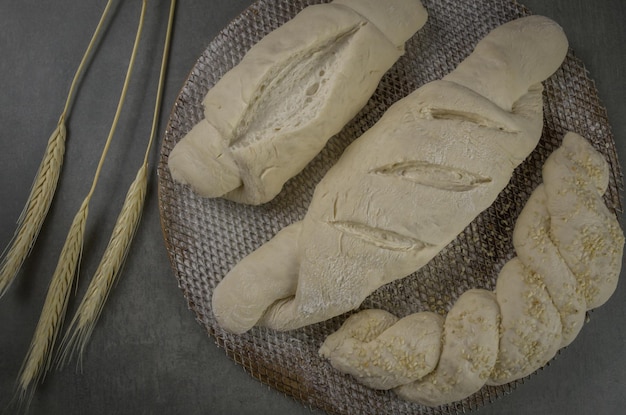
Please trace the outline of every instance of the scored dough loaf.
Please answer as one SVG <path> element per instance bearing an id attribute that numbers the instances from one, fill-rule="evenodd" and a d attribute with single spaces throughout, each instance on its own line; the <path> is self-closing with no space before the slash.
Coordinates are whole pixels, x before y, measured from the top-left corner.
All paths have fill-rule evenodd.
<path id="1" fill-rule="evenodd" d="M 481 289 L 469 289 L 457 299 L 443 321 L 443 330 L 439 330 L 441 346 L 437 355 L 433 355 L 432 345 L 438 342 L 436 329 L 423 322 L 433 313 L 424 311 L 399 318 L 388 312 L 374 309 L 364 310 L 350 316 L 336 332 L 327 337 L 319 351 L 335 369 L 351 375 L 364 385 L 378 389 L 393 389 L 401 398 L 429 406 L 438 406 L 463 399 L 478 391 L 485 385 L 499 385 L 523 378 L 546 364 L 560 349 L 571 343 L 582 327 L 585 312 L 603 304 L 615 291 L 622 264 L 624 236 L 616 216 L 607 208 L 602 197 L 608 186 L 608 163 L 584 138 L 574 133 L 567 133 L 561 146 L 546 161 L 543 170 L 543 183 L 534 190 L 516 221 L 513 240 L 517 256 L 509 260 L 500 270 L 494 292 Z M 401 349 L 401 359 L 382 359 L 381 344 L 386 344 L 395 357 Z M 419 365 L 420 371 L 415 370 L 415 362 L 424 362 L 424 356 L 428 356 L 428 365 Z"/>
<path id="2" fill-rule="evenodd" d="M 535 147 L 541 135 L 543 121 L 542 82 L 558 69 L 567 53 L 568 43 L 561 27 L 546 17 L 529 16 L 501 25 L 479 42 L 472 54 L 441 80 L 426 84 L 392 106 L 374 126 L 351 144 L 318 185 L 305 218 L 282 231 L 270 242 L 236 265 L 215 288 L 212 301 L 214 314 L 222 328 L 235 332 L 245 332 L 255 325 L 287 330 L 322 321 L 358 307 L 365 298 L 380 286 L 408 275 L 423 266 L 451 241 L 482 211 L 492 204 L 499 193 L 508 183 L 514 169 Z M 278 262 L 289 262 L 289 267 L 282 267 Z"/>
<path id="3" fill-rule="evenodd" d="M 203 102 L 205 117 L 174 147 L 167 163 L 174 180 L 190 185 L 198 194 L 208 197 L 223 197 L 239 202 L 256 205 L 269 201 L 279 193 L 285 182 L 302 170 L 324 146 L 330 137 L 338 133 L 363 107 L 374 92 L 382 77 L 404 52 L 404 44 L 426 21 L 428 15 L 419 0 L 337 0 L 329 4 L 312 5 L 303 10 L 291 20 L 267 35 L 249 50 L 240 63 L 224 75 L 208 92 Z"/>

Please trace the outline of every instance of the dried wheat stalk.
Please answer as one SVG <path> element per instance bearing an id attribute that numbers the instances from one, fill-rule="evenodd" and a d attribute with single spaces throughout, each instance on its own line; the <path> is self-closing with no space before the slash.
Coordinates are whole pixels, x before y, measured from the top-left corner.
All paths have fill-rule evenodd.
<path id="1" fill-rule="evenodd" d="M 2 258 L 0 265 L 0 298 L 4 295 L 15 278 L 29 253 L 38 235 L 48 211 L 56 189 L 62 166 L 65 149 L 66 129 L 64 117 L 62 116 L 48 141 L 46 152 L 40 166 L 24 209 L 18 221 L 18 226 L 11 243 Z"/>
<path id="2" fill-rule="evenodd" d="M 107 3 L 85 53 L 73 78 L 62 114 L 54 131 L 49 138 L 45 154 L 40 165 L 29 196 L 22 212 L 17 222 L 17 228 L 11 241 L 3 253 L 0 262 L 0 298 L 4 295 L 16 277 L 20 269 L 33 246 L 42 226 L 54 196 L 63 163 L 67 135 L 66 128 L 66 122 L 77 86 L 96 43 L 100 36 L 113 1 L 109 0 Z"/>
<path id="3" fill-rule="evenodd" d="M 74 274 L 82 253 L 82 244 L 88 212 L 88 200 L 85 200 L 74 219 L 59 258 L 57 266 L 52 278 L 38 324 L 18 378 L 20 399 L 23 400 L 34 391 L 28 387 L 41 379 L 50 366 L 51 351 L 56 340 L 59 329 L 66 311 Z"/>
<path id="4" fill-rule="evenodd" d="M 157 130 L 167 63 L 168 59 L 176 0 L 171 0 L 168 23 L 161 64 L 159 82 L 153 116 L 151 133 L 142 164 L 135 179 L 130 187 L 102 259 L 79 306 L 64 338 L 59 360 L 61 366 L 71 358 L 73 354 L 78 354 L 80 364 L 84 350 L 111 290 L 117 279 L 126 257 L 140 220 L 143 209 L 148 179 L 148 159 Z"/>
<path id="5" fill-rule="evenodd" d="M 80 304 L 64 338 L 60 349 L 61 353 L 59 357 L 60 366 L 64 364 L 76 351 L 81 356 L 92 331 L 125 260 L 131 243 L 139 223 L 141 216 L 147 188 L 147 166 L 143 165 L 140 169 L 135 179 L 130 187 L 106 249 L 99 265 Z"/>
<path id="6" fill-rule="evenodd" d="M 83 244 L 84 232 L 88 214 L 88 206 L 95 189 L 122 110 L 135 61 L 143 27 L 147 0 L 143 0 L 138 28 L 121 95 L 113 122 L 98 164 L 91 187 L 74 219 L 51 281 L 39 321 L 26 357 L 18 378 L 18 392 L 20 401 L 31 397 L 37 382 L 41 380 L 50 366 L 52 349 L 65 316 L 69 297 L 79 262 Z"/>

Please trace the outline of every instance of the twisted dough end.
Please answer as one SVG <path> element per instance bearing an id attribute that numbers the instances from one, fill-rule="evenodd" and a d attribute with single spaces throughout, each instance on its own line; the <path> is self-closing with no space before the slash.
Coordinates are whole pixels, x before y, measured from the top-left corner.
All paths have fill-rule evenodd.
<path id="1" fill-rule="evenodd" d="M 461 295 L 447 315 L 445 321 L 441 353 L 435 370 L 417 381 L 400 386 L 396 390 L 399 396 L 407 400 L 416 401 L 429 406 L 436 406 L 444 403 L 461 399 L 479 390 L 485 383 L 493 369 L 498 355 L 499 327 L 500 317 L 498 304 L 493 293 L 486 290 L 475 289 L 467 291 Z"/>
<path id="2" fill-rule="evenodd" d="M 412 362 L 428 353 L 437 342 L 432 329 L 427 332 L 422 323 L 410 323 L 423 320 L 431 313 L 421 312 L 396 320 L 393 315 L 383 312 L 385 323 L 361 336 L 363 329 L 381 316 L 380 311 L 368 310 L 352 316 L 339 330 L 328 337 L 319 352 L 337 369 L 350 374 L 366 385 L 381 389 L 392 388 L 402 398 L 429 406 L 437 406 L 463 399 L 476 392 L 486 384 L 499 385 L 523 378 L 543 366 L 563 347 L 571 342 L 582 327 L 585 311 L 603 304 L 615 290 L 620 272 L 625 238 L 616 217 L 605 205 L 602 197 L 608 185 L 608 165 L 601 155 L 582 137 L 568 132 L 561 146 L 546 161 L 543 171 L 544 183 L 535 190 L 521 213 L 514 230 L 514 247 L 519 255 L 505 264 L 498 276 L 495 292 L 483 290 L 470 290 L 461 295 L 445 318 L 442 329 L 440 353 L 436 357 L 436 364 L 429 360 L 431 371 L 419 377 L 418 372 L 411 373 L 401 362 Z M 385 370 L 379 370 L 381 356 L 393 355 L 397 348 L 388 341 L 389 333 L 411 347 L 402 349 L 403 358 L 390 364 L 385 360 Z"/>
<path id="3" fill-rule="evenodd" d="M 220 197 L 242 185 L 239 169 L 227 149 L 218 144 L 223 140 L 218 131 L 207 121 L 202 119 L 172 150 L 168 159 L 168 166 L 173 179 L 181 183 L 194 186 L 195 190 L 203 197 Z M 212 137 L 208 141 L 206 137 Z"/>
<path id="4" fill-rule="evenodd" d="M 333 365 L 341 371 L 360 377 L 361 382 L 371 388 L 384 390 L 417 380 L 434 370 L 439 359 L 443 329 L 443 318 L 435 313 L 417 313 L 401 320 L 386 311 L 372 309 L 355 314 L 345 322 L 341 332 L 336 332 L 328 337 L 319 352 L 321 356 L 328 358 L 334 357 Z M 349 332 L 349 336 L 345 336 L 345 331 Z"/>

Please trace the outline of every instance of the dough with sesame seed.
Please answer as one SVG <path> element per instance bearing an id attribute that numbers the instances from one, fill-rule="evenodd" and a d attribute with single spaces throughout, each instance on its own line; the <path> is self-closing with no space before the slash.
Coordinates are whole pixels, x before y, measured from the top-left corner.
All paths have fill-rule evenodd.
<path id="1" fill-rule="evenodd" d="M 362 383 L 370 388 L 386 390 L 417 380 L 434 370 L 439 360 L 443 327 L 443 318 L 437 314 L 428 312 L 415 313 L 400 319 L 383 310 L 367 310 L 349 317 L 339 330 L 328 337 L 319 351 L 320 355 L 328 359 L 336 369 L 354 376 Z"/>
<path id="2" fill-rule="evenodd" d="M 438 364 L 435 370 L 420 380 L 398 387 L 395 391 L 401 398 L 429 406 L 436 406 L 462 399 L 476 392 L 484 385 L 493 370 L 498 354 L 500 312 L 494 293 L 486 290 L 471 289 L 461 295 L 445 318 L 443 344 Z"/>
<path id="3" fill-rule="evenodd" d="M 495 292 L 501 315 L 501 336 L 498 354 L 498 360 L 487 382 L 491 385 L 501 385 L 523 377 L 533 372 L 553 358 L 560 347 L 562 327 L 560 316 L 549 295 L 541 277 L 528 269 L 517 257 L 506 263 L 498 277 Z"/>
<path id="4" fill-rule="evenodd" d="M 602 197 L 608 185 L 608 166 L 601 154 L 594 150 L 590 143 L 578 134 L 570 133 L 564 137 L 563 145 L 552 154 L 546 162 L 543 169 L 544 185 L 549 196 L 547 206 L 551 219 L 551 233 L 559 249 L 559 253 L 577 278 L 585 297 L 587 308 L 592 309 L 604 304 L 616 289 L 622 262 L 624 237 L 617 218 L 609 211 Z"/>
<path id="5" fill-rule="evenodd" d="M 560 347 L 565 347 L 573 341 L 580 331 L 585 321 L 587 306 L 583 290 L 577 279 L 559 253 L 559 249 L 551 239 L 551 218 L 547 208 L 547 198 L 545 187 L 542 183 L 533 192 L 517 220 L 513 234 L 513 243 L 517 254 L 521 261 L 531 271 L 541 276 L 547 291 L 560 315 L 562 327 L 562 334 Z"/>

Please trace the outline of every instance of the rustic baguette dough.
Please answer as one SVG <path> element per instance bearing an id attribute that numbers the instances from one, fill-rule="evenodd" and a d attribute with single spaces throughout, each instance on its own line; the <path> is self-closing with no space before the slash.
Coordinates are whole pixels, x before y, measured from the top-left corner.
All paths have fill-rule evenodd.
<path id="1" fill-rule="evenodd" d="M 616 217 L 603 204 L 602 195 L 608 186 L 608 165 L 600 154 L 582 137 L 568 132 L 561 146 L 547 160 L 543 169 L 544 183 L 535 189 L 519 216 L 514 229 L 514 245 L 519 256 L 508 261 L 499 272 L 495 294 L 482 290 L 468 290 L 458 299 L 446 317 L 442 337 L 443 346 L 434 370 L 416 381 L 400 383 L 394 389 L 401 398 L 430 406 L 442 405 L 466 398 L 486 384 L 499 385 L 525 377 L 547 363 L 563 347 L 570 343 L 579 331 L 584 313 L 605 301 L 615 290 L 623 253 L 624 237 Z M 389 383 L 389 379 L 404 380 L 407 368 L 394 366 L 387 374 L 369 370 L 373 362 L 379 362 L 379 353 L 372 352 L 379 339 L 373 335 L 363 337 L 355 336 L 369 326 L 367 316 L 383 313 L 386 323 L 380 333 L 394 332 L 407 344 L 416 344 L 414 350 L 405 350 L 404 362 L 409 362 L 429 350 L 414 341 L 423 335 L 419 328 L 405 329 L 402 335 L 398 323 L 425 313 L 409 315 L 395 323 L 393 314 L 376 310 L 364 310 L 351 316 L 338 331 L 330 335 L 320 349 L 320 354 L 328 359 L 334 368 L 355 377 L 358 381 L 368 386 Z M 585 225 L 594 224 L 594 244 L 573 243 L 575 239 L 583 241 Z M 576 261 L 566 266 L 565 256 L 584 259 L 589 262 L 583 267 Z M 569 238 L 557 238 L 558 233 L 566 234 Z M 359 350 L 358 359 L 351 358 Z"/>
<path id="2" fill-rule="evenodd" d="M 172 150 L 168 163 L 173 179 L 189 185 L 202 196 L 227 198 L 242 203 L 259 204 L 269 201 L 277 195 L 286 181 L 300 172 L 323 147 L 329 138 L 339 132 L 367 102 L 384 74 L 404 52 L 404 43 L 426 22 L 427 14 L 419 0 L 338 0 L 332 3 L 309 6 L 288 22 L 266 36 L 248 51 L 240 63 L 224 75 L 208 92 L 203 102 L 205 116 Z"/>
<path id="3" fill-rule="evenodd" d="M 425 85 L 392 106 L 379 122 L 347 148 L 341 158 L 318 185 L 305 219 L 290 226 L 290 241 L 284 233 L 279 235 L 281 245 L 290 245 L 289 251 L 276 250 L 269 244 L 259 248 L 253 257 L 245 258 L 228 273 L 213 293 L 213 310 L 219 324 L 227 330 L 240 333 L 256 324 L 280 330 L 287 330 L 322 321 L 358 307 L 369 294 L 384 284 L 406 276 L 423 266 L 460 233 L 479 213 L 490 205 L 508 182 L 515 167 L 534 149 L 541 135 L 543 114 L 541 82 L 558 69 L 567 52 L 567 41 L 560 26 L 545 17 L 530 16 L 507 23 L 492 31 L 457 69 L 439 81 Z M 272 264 L 297 250 L 297 273 Z M 276 295 L 247 293 L 251 279 L 275 288 Z M 499 96 L 497 103 L 487 98 Z M 263 265 L 253 258 L 263 258 Z M 260 271 L 252 273 L 257 265 Z"/>

